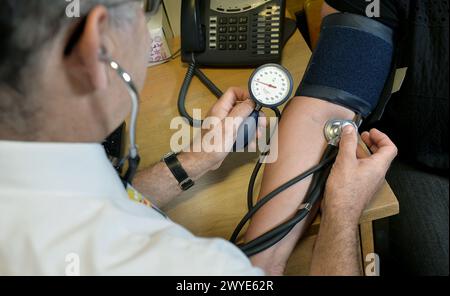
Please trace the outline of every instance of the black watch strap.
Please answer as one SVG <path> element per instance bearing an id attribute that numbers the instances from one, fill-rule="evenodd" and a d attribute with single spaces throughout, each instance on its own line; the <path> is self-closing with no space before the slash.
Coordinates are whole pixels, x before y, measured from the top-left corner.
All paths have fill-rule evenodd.
<path id="1" fill-rule="evenodd" d="M 178 159 L 177 154 L 173 153 L 170 153 L 165 156 L 164 156 L 163 160 L 174 176 L 178 182 L 180 187 L 183 191 L 186 191 L 195 185 L 194 181 L 189 177 L 187 173 L 182 166 Z"/>

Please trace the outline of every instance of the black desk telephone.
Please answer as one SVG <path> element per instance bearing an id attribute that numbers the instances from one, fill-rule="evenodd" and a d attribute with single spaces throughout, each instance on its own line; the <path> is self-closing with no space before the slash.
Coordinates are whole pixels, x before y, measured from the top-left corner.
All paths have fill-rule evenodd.
<path id="1" fill-rule="evenodd" d="M 182 0 L 181 30 L 182 52 L 182 61 L 188 63 L 194 63 L 199 66 L 256 66 L 268 63 L 278 63 L 281 59 L 285 13 L 285 0 Z"/>
<path id="2" fill-rule="evenodd" d="M 182 0 L 181 31 L 181 53 L 182 61 L 189 64 L 185 78 L 179 93 L 178 106 L 179 112 L 192 125 L 197 126 L 201 125 L 201 121 L 193 119 L 186 108 L 186 99 L 192 79 L 196 76 L 218 99 L 224 94 L 199 68 L 203 66 L 210 67 L 255 67 L 270 63 L 280 63 L 283 47 L 289 38 L 296 30 L 296 22 L 285 18 L 286 0 Z"/>

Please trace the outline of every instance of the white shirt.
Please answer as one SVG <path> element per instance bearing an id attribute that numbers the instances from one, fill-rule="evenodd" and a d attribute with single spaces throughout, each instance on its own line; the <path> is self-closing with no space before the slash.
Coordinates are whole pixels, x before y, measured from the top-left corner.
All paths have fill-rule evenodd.
<path id="1" fill-rule="evenodd" d="M 209 275 L 264 275 L 260 269 L 256 269 L 239 249 L 222 239 L 205 239 L 196 237 L 180 226 L 165 218 L 155 210 L 130 200 L 118 176 L 107 158 L 101 144 L 60 144 L 5 142 L 0 141 L 0 275 Z"/>

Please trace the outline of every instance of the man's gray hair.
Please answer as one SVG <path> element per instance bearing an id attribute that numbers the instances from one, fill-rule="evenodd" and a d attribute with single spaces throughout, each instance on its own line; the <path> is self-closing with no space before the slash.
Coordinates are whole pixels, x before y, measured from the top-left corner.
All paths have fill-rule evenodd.
<path id="1" fill-rule="evenodd" d="M 29 98 L 30 94 L 34 92 L 39 85 L 38 80 L 40 68 L 46 64 L 46 49 L 59 40 L 67 30 L 70 24 L 81 26 L 83 21 L 90 10 L 97 5 L 103 5 L 108 8 L 111 22 L 121 28 L 136 17 L 136 9 L 132 9 L 129 4 L 133 2 L 137 5 L 140 0 L 0 0 L 0 126 L 3 132 L 16 134 L 35 135 L 38 129 L 37 124 L 34 120 L 42 107 L 37 101 Z M 79 5 L 79 18 L 70 18 L 66 12 L 69 5 Z"/>
<path id="2" fill-rule="evenodd" d="M 124 4 L 131 2 L 138 2 L 135 0 L 65 0 L 0 0 L 0 36 L 1 40 L 0 53 L 0 89 L 6 87 L 22 94 L 25 90 L 22 84 L 23 70 L 35 63 L 32 63 L 34 55 L 39 53 L 43 46 L 59 35 L 58 33 L 70 23 L 77 21 L 77 18 L 71 18 L 67 16 L 66 10 L 69 5 L 79 4 L 81 18 L 85 16 L 95 5 L 104 5 L 110 9 L 111 20 L 115 22 L 127 21 L 134 16 L 134 12 Z"/>

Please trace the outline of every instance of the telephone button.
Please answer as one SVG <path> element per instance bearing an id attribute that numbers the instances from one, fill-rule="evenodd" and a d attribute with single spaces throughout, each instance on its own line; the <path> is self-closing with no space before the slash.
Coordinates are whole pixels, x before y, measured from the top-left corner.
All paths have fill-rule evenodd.
<path id="1" fill-rule="evenodd" d="M 241 41 L 247 41 L 247 35 L 239 35 L 238 40 Z"/>
<path id="2" fill-rule="evenodd" d="M 239 32 L 243 33 L 248 31 L 248 27 L 246 26 L 239 26 Z"/>
<path id="3" fill-rule="evenodd" d="M 245 43 L 239 43 L 238 45 L 238 49 L 241 50 L 246 50 L 247 48 L 247 44 Z"/>
<path id="4" fill-rule="evenodd" d="M 225 35 L 220 35 L 219 37 L 219 41 L 222 42 L 226 42 L 227 40 L 227 36 Z"/>
<path id="5" fill-rule="evenodd" d="M 227 33 L 227 27 L 219 27 L 219 33 Z"/>
<path id="6" fill-rule="evenodd" d="M 227 48 L 227 47 L 226 43 L 220 43 L 218 47 L 220 51 L 221 50 L 226 50 Z"/>
<path id="7" fill-rule="evenodd" d="M 236 33 L 238 29 L 236 26 L 230 26 L 229 28 L 229 32 L 232 33 Z"/>
<path id="8" fill-rule="evenodd" d="M 237 36 L 235 35 L 229 35 L 228 38 L 229 41 L 236 41 L 237 40 Z"/>
<path id="9" fill-rule="evenodd" d="M 229 20 L 229 24 L 237 24 L 238 20 L 236 17 L 230 17 Z"/>
<path id="10" fill-rule="evenodd" d="M 228 19 L 226 17 L 222 17 L 219 19 L 219 23 L 222 25 L 226 25 L 228 23 Z"/>
<path id="11" fill-rule="evenodd" d="M 248 18 L 246 17 L 240 17 L 239 19 L 239 23 L 242 24 L 247 24 L 248 22 Z"/>
<path id="12" fill-rule="evenodd" d="M 236 50 L 237 49 L 237 45 L 234 43 L 230 44 L 228 44 L 228 49 L 231 50 Z"/>

